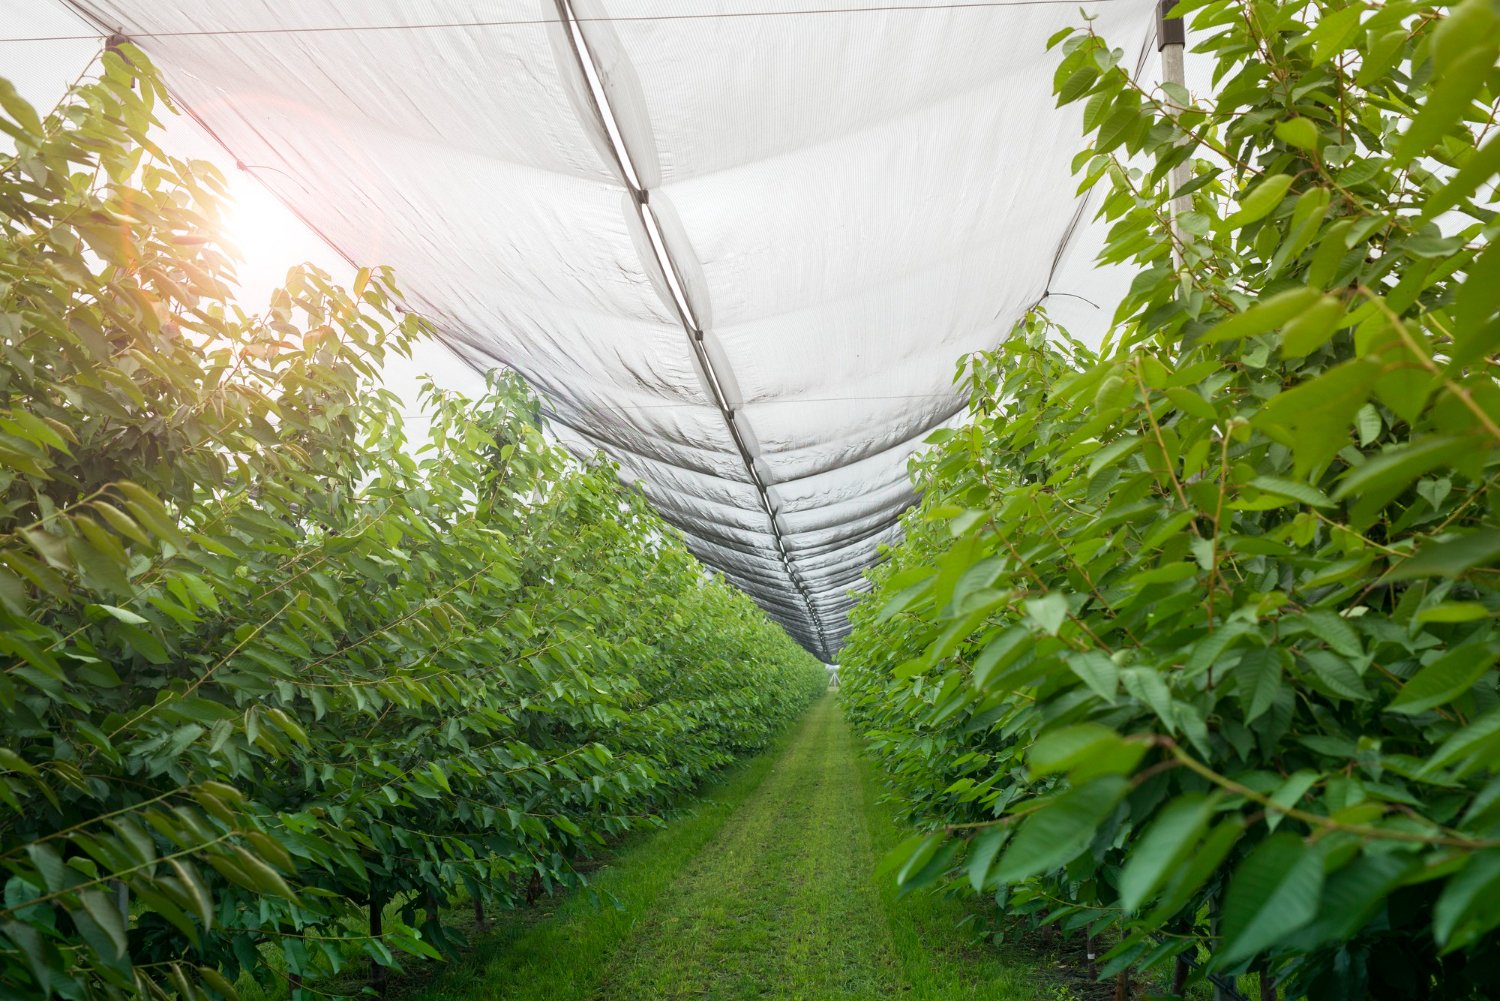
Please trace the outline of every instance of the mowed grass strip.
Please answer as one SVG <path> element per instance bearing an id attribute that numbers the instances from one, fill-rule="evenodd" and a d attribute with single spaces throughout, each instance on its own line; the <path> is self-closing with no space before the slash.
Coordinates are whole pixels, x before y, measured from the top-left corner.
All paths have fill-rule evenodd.
<path id="1" fill-rule="evenodd" d="M 901 894 L 890 875 L 875 881 L 887 919 L 898 964 L 911 990 L 904 996 L 916 1001 L 1066 1001 L 1073 997 L 1046 957 L 1033 950 L 976 941 L 978 935 L 973 929 L 984 927 L 994 914 L 993 902 L 968 895 L 962 900 L 933 893 Z M 890 852 L 911 832 L 898 824 L 893 807 L 882 802 L 882 791 L 876 767 L 861 761 L 867 819 L 877 860 Z"/>
<path id="2" fill-rule="evenodd" d="M 589 875 L 591 893 L 572 893 L 532 909 L 497 914 L 492 929 L 477 936 L 475 948 L 443 966 L 414 964 L 416 977 L 430 968 L 433 980 L 425 985 L 404 983 L 403 997 L 431 1001 L 581 1001 L 592 996 L 610 968 L 613 954 L 694 858 L 771 773 L 783 750 L 801 732 L 799 723 L 771 749 L 734 766 L 716 782 L 705 787 L 691 806 L 672 816 L 664 829 L 633 835 L 606 857 L 605 864 Z"/>
<path id="3" fill-rule="evenodd" d="M 599 996 L 602 1001 L 701 999 L 708 1001 L 782 998 L 839 999 L 896 997 L 904 986 L 879 893 L 871 876 L 876 861 L 867 828 L 859 763 L 833 698 L 816 704 L 768 778 L 666 894 L 619 954 Z"/>
<path id="4" fill-rule="evenodd" d="M 631 840 L 592 880 L 596 892 L 618 899 L 621 908 L 598 904 L 583 893 L 565 898 L 554 912 L 520 912 L 480 942 L 478 949 L 445 969 L 419 997 L 433 1001 L 686 1001 L 847 1001 L 901 998 L 916 1001 L 1036 1001 L 1059 997 L 1055 978 L 1034 958 L 972 943 L 972 933 L 958 926 L 969 905 L 926 893 L 899 899 L 895 886 L 874 876 L 878 860 L 905 836 L 879 798 L 879 779 L 856 753 L 855 741 L 831 696 L 817 703 L 778 748 L 739 767 L 692 813 L 676 819 L 665 829 Z"/>

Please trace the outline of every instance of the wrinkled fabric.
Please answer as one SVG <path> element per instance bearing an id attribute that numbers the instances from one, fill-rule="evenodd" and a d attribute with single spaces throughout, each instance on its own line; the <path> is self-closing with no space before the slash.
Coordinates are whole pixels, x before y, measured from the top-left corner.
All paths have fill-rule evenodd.
<path id="1" fill-rule="evenodd" d="M 392 263 L 411 302 L 474 367 L 512 366 L 543 394 L 556 432 L 580 453 L 603 449 L 685 536 L 694 553 L 748 592 L 814 654 L 833 661 L 862 572 L 899 536 L 898 515 L 914 501 L 905 466 L 928 432 L 958 418 L 963 401 L 952 380 L 959 357 L 994 344 L 1026 310 L 1046 297 L 1083 216 L 1068 164 L 1081 143 L 1077 108 L 1055 109 L 1048 36 L 1081 20 L 1078 2 L 974 6 L 841 0 L 830 13 L 805 0 L 512 0 L 486 1 L 89 0 L 81 5 L 100 27 L 120 28 L 150 54 L 181 101 L 242 162 L 354 263 Z M 1154 50 L 1154 0 L 1095 0 L 1081 5 L 1132 62 Z M 659 223 L 666 259 L 703 339 L 698 350 L 642 221 L 642 200 Z M 559 14 L 571 8 L 583 46 Z M 732 419 L 710 387 L 705 358 Z M 597 95 L 580 61 L 597 67 Z"/>

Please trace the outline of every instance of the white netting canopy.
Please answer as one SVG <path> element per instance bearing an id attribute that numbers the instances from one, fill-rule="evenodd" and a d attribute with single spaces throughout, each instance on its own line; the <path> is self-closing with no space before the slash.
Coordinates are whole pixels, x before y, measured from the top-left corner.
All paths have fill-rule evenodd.
<path id="1" fill-rule="evenodd" d="M 851 592 L 913 498 L 905 464 L 924 437 L 962 409 L 951 379 L 960 354 L 993 345 L 1028 308 L 1058 289 L 1081 218 L 1068 163 L 1081 143 L 1077 111 L 1054 109 L 1048 36 L 1083 19 L 1077 0 L 978 3 L 782 0 L 317 0 L 94 0 L 71 4 L 100 30 L 130 36 L 157 61 L 176 96 L 234 155 L 353 262 L 393 264 L 414 308 L 435 320 L 447 342 L 478 368 L 514 367 L 547 397 L 555 430 L 570 447 L 605 450 L 685 535 L 694 552 L 750 594 L 810 650 L 831 661 L 845 632 Z M 1081 7 L 1131 60 L 1153 50 L 1156 0 L 1092 0 Z"/>

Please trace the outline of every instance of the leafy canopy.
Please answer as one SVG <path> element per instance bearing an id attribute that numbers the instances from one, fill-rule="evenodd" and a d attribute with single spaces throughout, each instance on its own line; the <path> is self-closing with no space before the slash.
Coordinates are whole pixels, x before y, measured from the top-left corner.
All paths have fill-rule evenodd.
<path id="1" fill-rule="evenodd" d="M 902 801 L 929 832 L 907 845 L 903 878 L 911 887 L 957 877 L 1018 914 L 1107 937 L 1103 975 L 1195 956 L 1226 973 L 1255 968 L 1292 998 L 1474 998 L 1500 990 L 1500 631 L 1500 394 L 1493 359 L 1500 342 L 1500 265 L 1492 194 L 1500 153 L 1493 122 L 1500 91 L 1500 6 L 1481 0 L 1444 7 L 1416 2 L 1187 0 L 1188 35 L 1214 64 L 1212 99 L 1196 99 L 1172 83 L 1150 91 L 1131 79 L 1124 56 L 1087 26 L 1055 37 L 1059 103 L 1079 103 L 1090 143 L 1075 163 L 1111 231 L 1101 259 L 1138 269 L 1103 351 L 1091 352 L 1033 313 L 996 349 L 963 362 L 972 416 L 913 466 L 925 498 L 860 609 L 844 656 L 846 697 Z"/>
<path id="2" fill-rule="evenodd" d="M 499 377 L 477 402 L 427 388 L 431 443 L 412 454 L 394 397 L 375 381 L 381 362 L 418 344 L 426 325 L 400 310 L 389 272 L 361 270 L 347 291 L 313 268 L 294 268 L 263 313 L 248 313 L 228 299 L 233 264 L 218 244 L 224 180 L 210 165 L 169 157 L 150 138 L 166 94 L 142 55 L 129 47 L 104 53 L 100 80 L 76 89 L 45 122 L 0 80 L 0 123 L 17 152 L 0 164 L 0 905 L 0 976 L 7 998 L 233 997 L 233 982 L 275 948 L 299 986 L 338 970 L 355 950 L 381 966 L 449 951 L 458 941 L 440 922 L 441 905 L 462 898 L 505 907 L 527 889 L 576 884 L 579 856 L 647 820 L 737 754 L 760 747 L 823 687 L 823 669 L 732 587 L 710 576 L 607 464 L 573 462 L 540 434 L 537 402 L 515 378 Z"/>

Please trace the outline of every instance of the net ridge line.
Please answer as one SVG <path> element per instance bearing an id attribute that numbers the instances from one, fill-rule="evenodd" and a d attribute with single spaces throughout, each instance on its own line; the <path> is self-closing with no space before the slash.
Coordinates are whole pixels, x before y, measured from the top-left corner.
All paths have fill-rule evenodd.
<path id="1" fill-rule="evenodd" d="M 667 285 L 671 301 L 689 341 L 690 348 L 766 516 L 772 540 L 790 585 L 802 600 L 808 623 L 817 636 L 818 655 L 825 661 L 829 658 L 829 645 L 821 617 L 804 582 L 792 562 L 769 491 L 723 387 L 722 380 L 708 349 L 704 331 L 686 294 L 686 286 L 666 235 L 649 201 L 649 190 L 642 183 L 620 129 L 594 56 L 569 0 L 554 0 L 560 17 L 566 24 L 567 40 L 579 71 L 585 82 L 587 99 L 604 132 L 608 146 L 646 236 L 649 249 Z"/>
<path id="2" fill-rule="evenodd" d="M 1081 6 L 1114 3 L 1120 0 L 969 0 L 965 2 L 892 4 L 856 7 L 812 7 L 778 11 L 760 10 L 644 15 L 576 16 L 571 23 L 619 23 L 718 20 L 756 18 L 847 15 L 886 13 L 919 13 L 929 11 L 985 10 L 1034 6 Z M 124 36 L 130 38 L 171 38 L 374 32 L 422 31 L 558 24 L 567 25 L 569 21 L 562 18 L 525 18 L 416 23 L 412 24 L 334 25 L 233 29 L 186 29 L 174 31 L 138 32 Z M 105 36 L 99 33 L 70 35 L 0 37 L 0 43 L 31 43 L 93 40 Z"/>

